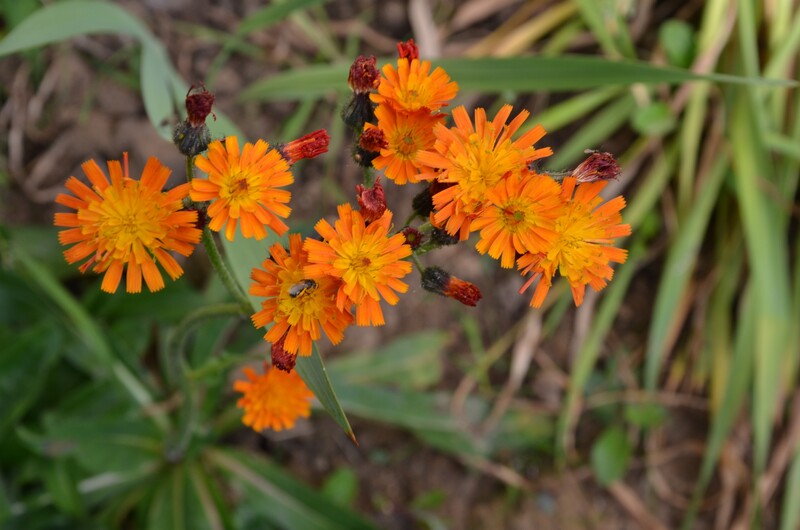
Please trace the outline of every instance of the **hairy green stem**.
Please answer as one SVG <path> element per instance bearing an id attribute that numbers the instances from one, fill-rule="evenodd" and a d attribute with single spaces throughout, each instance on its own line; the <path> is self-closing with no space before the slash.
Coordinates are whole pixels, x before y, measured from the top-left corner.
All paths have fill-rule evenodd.
<path id="1" fill-rule="evenodd" d="M 207 254 L 212 265 L 227 289 L 238 303 L 241 311 L 245 314 L 252 314 L 254 310 L 251 302 L 238 283 L 233 277 L 225 264 L 214 239 L 211 230 L 206 226 L 203 230 L 202 240 Z"/>

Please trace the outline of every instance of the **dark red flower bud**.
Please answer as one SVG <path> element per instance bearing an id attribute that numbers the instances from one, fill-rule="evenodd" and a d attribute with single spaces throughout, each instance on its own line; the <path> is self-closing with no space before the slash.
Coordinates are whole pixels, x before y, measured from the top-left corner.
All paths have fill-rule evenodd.
<path id="1" fill-rule="evenodd" d="M 288 373 L 294 369 L 296 362 L 296 356 L 285 351 L 284 346 L 285 334 L 279 341 L 272 344 L 271 351 L 272 366 Z"/>
<path id="2" fill-rule="evenodd" d="M 407 244 L 411 247 L 412 251 L 414 251 L 418 249 L 422 243 L 424 236 L 420 231 L 413 227 L 407 226 L 400 232 L 404 235 Z"/>
<path id="3" fill-rule="evenodd" d="M 204 124 L 208 115 L 211 114 L 216 122 L 216 116 L 212 111 L 212 107 L 215 100 L 215 95 L 207 90 L 204 84 L 200 83 L 199 86 L 192 85 L 187 93 L 185 102 L 187 113 L 187 119 L 190 125 L 194 127 L 199 127 Z"/>
<path id="4" fill-rule="evenodd" d="M 619 166 L 614 157 L 610 153 L 597 151 L 586 151 L 592 154 L 573 170 L 572 176 L 575 177 L 578 183 L 586 183 L 601 180 L 606 180 L 617 179 L 621 171 Z"/>
<path id="5" fill-rule="evenodd" d="M 361 135 L 359 139 L 359 147 L 365 150 L 375 152 L 379 152 L 383 149 L 388 148 L 388 142 L 383 131 L 377 127 L 372 126 L 368 126 Z"/>
<path id="6" fill-rule="evenodd" d="M 353 91 L 358 94 L 367 93 L 378 88 L 380 80 L 380 75 L 376 65 L 376 58 L 373 56 L 367 57 L 361 54 L 354 62 L 350 69 L 348 79 L 348 84 Z"/>
<path id="7" fill-rule="evenodd" d="M 406 58 L 410 61 L 415 59 L 419 59 L 419 50 L 417 46 L 414 42 L 413 37 L 404 43 L 400 41 L 397 45 L 398 54 L 399 58 Z"/>
<path id="8" fill-rule="evenodd" d="M 310 159 L 327 152 L 329 144 L 330 138 L 326 130 L 322 129 L 308 134 L 300 138 L 276 147 L 286 161 L 291 165 L 303 159 Z"/>
<path id="9" fill-rule="evenodd" d="M 380 182 L 380 177 L 377 177 L 372 188 L 367 188 L 360 184 L 356 186 L 357 198 L 360 208 L 361 213 L 367 224 L 382 217 L 386 209 L 386 202 L 384 190 Z"/>
<path id="10" fill-rule="evenodd" d="M 433 266 L 425 269 L 422 274 L 422 287 L 426 290 L 451 298 L 465 305 L 474 307 L 482 297 L 480 291 L 474 284 L 460 279 L 451 275 L 443 269 Z"/>

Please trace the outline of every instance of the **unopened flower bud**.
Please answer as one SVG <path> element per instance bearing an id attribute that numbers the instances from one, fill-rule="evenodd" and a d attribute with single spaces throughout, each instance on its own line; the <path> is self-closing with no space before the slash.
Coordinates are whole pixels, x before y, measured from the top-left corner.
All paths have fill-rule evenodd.
<path id="1" fill-rule="evenodd" d="M 280 340 L 272 344 L 271 351 L 271 358 L 273 367 L 288 373 L 294 369 L 296 362 L 296 355 L 286 352 L 284 348 L 285 334 Z"/>
<path id="2" fill-rule="evenodd" d="M 417 46 L 414 42 L 413 37 L 405 43 L 401 42 L 397 44 L 397 49 L 399 58 L 405 58 L 411 61 L 419 58 L 419 50 Z"/>
<path id="3" fill-rule="evenodd" d="M 360 211 L 366 223 L 369 223 L 381 218 L 386 210 L 386 201 L 383 187 L 380 183 L 380 177 L 377 177 L 372 188 L 367 188 L 360 184 L 356 186 L 357 198 L 360 207 Z"/>
<path id="4" fill-rule="evenodd" d="M 591 155 L 582 162 L 573 170 L 572 175 L 580 183 L 594 182 L 600 180 L 606 180 L 617 179 L 621 171 L 619 166 L 614 157 L 610 153 L 597 151 L 587 151 Z"/>
<path id="5" fill-rule="evenodd" d="M 361 54 L 354 62 L 350 69 L 348 79 L 348 84 L 353 92 L 357 94 L 365 94 L 378 88 L 380 81 L 380 75 L 376 65 L 376 58 L 373 56 L 367 57 Z"/>
<path id="6" fill-rule="evenodd" d="M 456 244 L 460 241 L 459 237 L 451 235 L 443 228 L 433 228 L 431 231 L 431 240 L 439 247 L 443 246 L 447 246 Z"/>
<path id="7" fill-rule="evenodd" d="M 291 165 L 303 159 L 310 159 L 327 152 L 329 144 L 330 138 L 326 130 L 320 129 L 290 142 L 276 146 L 276 148 L 285 160 Z"/>
<path id="8" fill-rule="evenodd" d="M 430 187 L 426 187 L 412 199 L 412 208 L 415 213 L 424 218 L 428 217 L 433 210 L 433 205 L 432 196 L 430 192 Z"/>
<path id="9" fill-rule="evenodd" d="M 345 124 L 357 131 L 361 131 L 366 123 L 372 123 L 376 122 L 375 111 L 375 104 L 370 100 L 369 93 L 354 93 L 352 98 L 342 111 L 342 118 Z"/>
<path id="10" fill-rule="evenodd" d="M 474 307 L 482 297 L 480 291 L 474 284 L 460 279 L 451 275 L 442 268 L 433 266 L 425 269 L 422 274 L 422 278 L 421 282 L 424 289 L 456 300 L 465 305 Z"/>
<path id="11" fill-rule="evenodd" d="M 173 133 L 173 141 L 181 153 L 187 156 L 195 156 L 205 151 L 211 140 L 210 132 L 205 122 L 208 115 L 212 114 L 216 121 L 216 116 L 212 113 L 212 108 L 215 98 L 214 94 L 210 92 L 202 84 L 198 87 L 192 86 L 187 93 L 185 103 L 188 117 L 177 125 Z"/>
<path id="12" fill-rule="evenodd" d="M 418 249 L 422 243 L 424 238 L 423 234 L 415 228 L 407 226 L 401 232 L 404 236 L 406 240 L 406 243 L 410 246 L 412 251 L 414 251 Z"/>

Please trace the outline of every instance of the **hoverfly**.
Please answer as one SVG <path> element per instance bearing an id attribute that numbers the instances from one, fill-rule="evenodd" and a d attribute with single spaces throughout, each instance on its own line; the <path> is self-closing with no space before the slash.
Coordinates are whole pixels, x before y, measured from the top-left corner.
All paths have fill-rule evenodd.
<path id="1" fill-rule="evenodd" d="M 308 279 L 304 279 L 292 285 L 289 289 L 289 297 L 296 298 L 301 295 L 316 288 L 317 284 L 314 280 Z"/>

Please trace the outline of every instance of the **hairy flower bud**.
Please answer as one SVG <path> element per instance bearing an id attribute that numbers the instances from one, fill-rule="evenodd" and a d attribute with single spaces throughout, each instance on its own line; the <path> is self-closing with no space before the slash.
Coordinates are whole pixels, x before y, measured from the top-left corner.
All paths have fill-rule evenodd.
<path id="1" fill-rule="evenodd" d="M 479 289 L 473 284 L 453 276 L 440 267 L 433 266 L 425 269 L 422 274 L 421 284 L 424 289 L 434 293 L 449 297 L 465 305 L 474 307 L 482 297 Z"/>
<path id="2" fill-rule="evenodd" d="M 188 118 L 178 123 L 173 133 L 173 142 L 182 154 L 186 156 L 195 156 L 205 151 L 211 140 L 211 136 L 205 122 L 208 115 L 212 114 L 216 121 L 216 116 L 212 113 L 212 108 L 215 98 L 214 94 L 208 91 L 202 83 L 198 88 L 194 84 L 186 94 L 185 103 Z"/>
<path id="3" fill-rule="evenodd" d="M 606 180 L 617 179 L 621 171 L 619 166 L 614 157 L 610 153 L 597 151 L 586 151 L 591 154 L 574 169 L 571 176 L 575 177 L 578 183 L 586 183 L 601 180 Z"/>
<path id="4" fill-rule="evenodd" d="M 435 243 L 438 247 L 453 245 L 459 243 L 460 240 L 458 236 L 454 236 L 449 234 L 445 229 L 439 228 L 433 228 L 431 231 L 431 241 Z"/>

